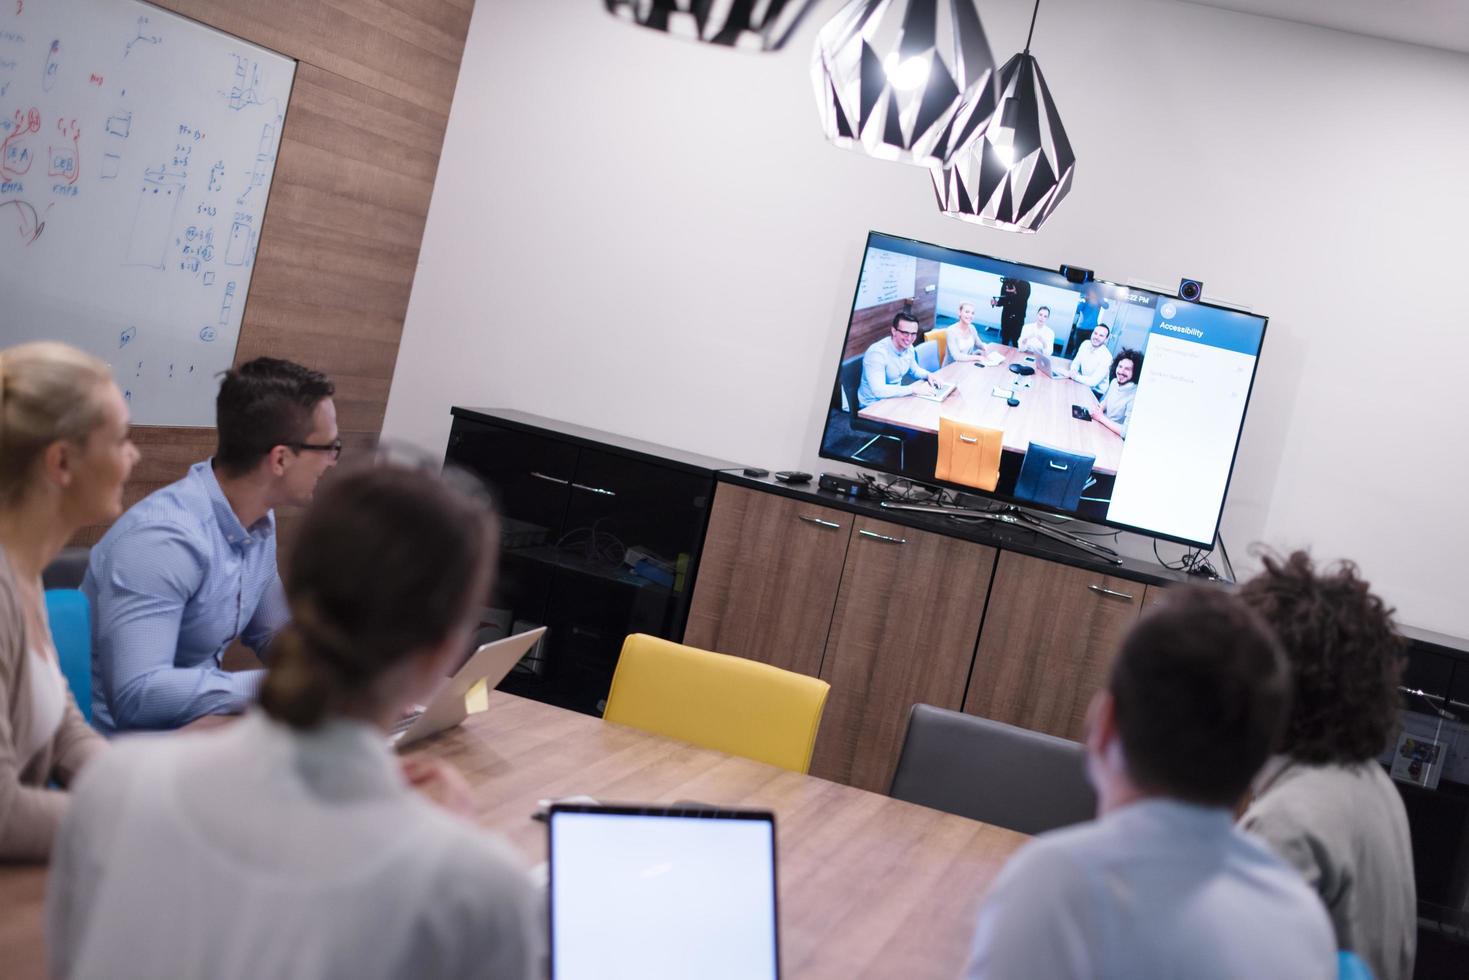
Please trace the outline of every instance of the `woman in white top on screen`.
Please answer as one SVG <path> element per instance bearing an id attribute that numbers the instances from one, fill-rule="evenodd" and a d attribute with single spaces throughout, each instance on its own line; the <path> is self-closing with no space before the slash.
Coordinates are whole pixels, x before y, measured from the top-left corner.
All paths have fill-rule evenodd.
<path id="1" fill-rule="evenodd" d="M 425 471 L 385 465 L 344 475 L 319 494 L 303 519 L 285 577 L 293 620 L 275 641 L 258 708 L 224 729 L 190 734 L 143 735 L 121 742 L 81 780 L 55 849 L 47 902 L 48 946 L 53 977 L 370 978 L 529 977 L 539 969 L 541 944 L 533 890 L 507 847 L 471 824 L 473 806 L 463 779 L 449 767 L 424 760 L 400 766 L 384 736 L 406 705 L 425 699 L 468 648 L 479 602 L 490 590 L 499 527 L 488 505 Z"/>
<path id="2" fill-rule="evenodd" d="M 1108 379 L 1109 372 L 1113 358 L 1107 344 L 1109 329 L 1108 325 L 1099 323 L 1093 330 L 1087 342 L 1083 343 L 1063 376 L 1076 381 L 1090 388 L 1096 388 Z"/>
<path id="3" fill-rule="evenodd" d="M 945 334 L 946 340 L 945 364 L 955 362 L 971 362 L 980 360 L 985 354 L 985 346 L 979 338 L 978 330 L 973 323 L 974 304 L 967 301 L 959 303 L 958 310 L 959 319 L 948 327 Z"/>
<path id="4" fill-rule="evenodd" d="M 1054 352 L 1055 332 L 1048 324 L 1050 310 L 1049 306 L 1039 306 L 1035 321 L 1023 327 L 1018 342 L 1018 349 L 1024 352 L 1050 357 Z"/>
<path id="5" fill-rule="evenodd" d="M 0 351 L 0 860 L 45 861 L 70 794 L 50 786 L 65 786 L 106 743 L 84 721 L 63 675 L 49 629 L 41 580 L 42 571 L 80 527 L 117 518 L 122 509 L 122 487 L 139 455 L 129 439 L 127 405 L 104 362 L 60 343 L 29 343 Z"/>
<path id="6" fill-rule="evenodd" d="M 1112 362 L 1109 380 L 1101 398 L 1101 411 L 1093 415 L 1094 420 L 1110 430 L 1125 438 L 1137 389 L 1137 380 L 1142 370 L 1143 356 L 1139 350 L 1125 349 L 1117 354 Z"/>

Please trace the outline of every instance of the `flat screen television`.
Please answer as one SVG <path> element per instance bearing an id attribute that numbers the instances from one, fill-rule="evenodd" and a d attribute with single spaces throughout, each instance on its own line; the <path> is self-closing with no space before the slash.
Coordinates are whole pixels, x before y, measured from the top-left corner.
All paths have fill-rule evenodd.
<path id="1" fill-rule="evenodd" d="M 1267 325 L 1267 317 L 1104 281 L 1072 282 L 1059 272 L 874 232 L 868 238 L 820 449 L 821 457 L 1200 547 L 1213 546 Z"/>

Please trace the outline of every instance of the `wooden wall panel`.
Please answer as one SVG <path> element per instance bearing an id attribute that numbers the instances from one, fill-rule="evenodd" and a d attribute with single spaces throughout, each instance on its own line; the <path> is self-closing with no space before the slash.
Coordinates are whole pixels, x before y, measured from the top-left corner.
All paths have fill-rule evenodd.
<path id="1" fill-rule="evenodd" d="M 234 363 L 265 354 L 297 360 L 332 377 L 346 457 L 372 450 L 380 430 L 474 0 L 155 0 L 163 7 L 298 60 Z M 214 429 L 153 426 L 133 430 L 144 457 L 125 496 L 128 504 L 183 475 L 190 464 L 213 453 Z M 93 543 L 105 528 L 84 529 L 77 542 Z M 295 515 L 281 514 L 284 539 Z"/>

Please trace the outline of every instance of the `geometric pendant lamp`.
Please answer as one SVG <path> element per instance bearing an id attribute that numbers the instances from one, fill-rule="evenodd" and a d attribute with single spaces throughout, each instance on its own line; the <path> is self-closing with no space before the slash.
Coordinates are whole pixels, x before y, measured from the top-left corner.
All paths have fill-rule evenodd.
<path id="1" fill-rule="evenodd" d="M 607 11 L 648 28 L 711 44 L 752 50 L 775 51 L 785 44 L 815 0 L 604 0 Z"/>
<path id="2" fill-rule="evenodd" d="M 819 32 L 811 70 L 825 134 L 835 145 L 864 151 L 875 158 L 931 166 L 942 166 L 981 135 L 999 103 L 993 59 L 974 0 L 850 0 Z"/>
<path id="3" fill-rule="evenodd" d="M 950 216 L 1011 231 L 1034 232 L 1046 221 L 1070 189 L 1076 158 L 1038 64 L 1029 51 L 1029 37 L 1024 51 L 1009 60 L 1000 71 L 1001 109 L 980 138 L 943 168 L 931 169 L 940 209 Z"/>

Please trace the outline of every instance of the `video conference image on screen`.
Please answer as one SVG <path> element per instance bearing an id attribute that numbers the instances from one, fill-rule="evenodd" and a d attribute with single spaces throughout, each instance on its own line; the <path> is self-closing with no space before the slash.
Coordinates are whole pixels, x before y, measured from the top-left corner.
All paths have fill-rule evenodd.
<path id="1" fill-rule="evenodd" d="M 1103 281 L 1071 282 L 1061 273 L 872 232 L 865 252 L 821 446 L 821 455 L 885 472 L 1202 546 L 1213 544 L 1267 321 L 1261 316 Z"/>

